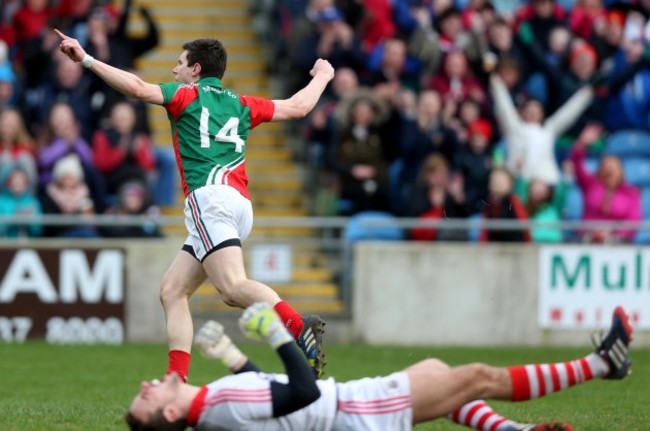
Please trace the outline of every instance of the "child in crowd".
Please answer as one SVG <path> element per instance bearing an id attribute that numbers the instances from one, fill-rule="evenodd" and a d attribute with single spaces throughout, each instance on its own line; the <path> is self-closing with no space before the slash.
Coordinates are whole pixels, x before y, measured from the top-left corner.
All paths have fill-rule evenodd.
<path id="1" fill-rule="evenodd" d="M 19 218 L 23 216 L 27 217 L 40 215 L 42 212 L 41 205 L 34 192 L 35 185 L 26 168 L 19 162 L 11 162 L 3 165 L 0 171 L 0 215 L 7 216 L 13 216 Z M 20 224 L 0 223 L 0 237 L 24 237 L 28 236 L 32 237 L 39 236 L 42 231 L 42 227 L 38 224 Z"/>
<path id="2" fill-rule="evenodd" d="M 528 217 L 526 210 L 519 198 L 514 193 L 514 180 L 510 172 L 503 168 L 496 168 L 490 173 L 489 182 L 489 197 L 486 205 L 483 211 L 483 218 L 487 220 L 526 220 Z M 480 235 L 480 242 L 531 242 L 531 237 L 528 229 L 516 230 L 492 229 L 483 229 Z"/>
<path id="3" fill-rule="evenodd" d="M 139 216 L 154 217 L 159 215 L 159 209 L 150 204 L 147 189 L 144 183 L 137 181 L 130 181 L 123 184 L 120 188 L 118 195 L 118 202 L 106 212 L 117 217 L 126 216 Z M 138 226 L 122 226 L 118 225 L 108 226 L 101 229 L 102 234 L 107 237 L 128 237 L 135 238 L 160 237 L 161 233 L 157 226 L 150 221 L 146 221 Z"/>
<path id="4" fill-rule="evenodd" d="M 492 129 L 489 122 L 481 119 L 476 121 L 469 125 L 468 130 L 469 141 L 467 146 L 458 152 L 455 164 L 458 172 L 462 175 L 464 183 L 464 191 L 468 213 L 473 214 L 480 212 L 485 204 L 487 193 L 487 185 L 492 165 L 492 152 L 490 148 L 490 141 L 492 134 Z"/>
<path id="5" fill-rule="evenodd" d="M 52 174 L 53 180 L 46 185 L 43 201 L 43 212 L 47 214 L 56 214 L 76 216 L 91 215 L 95 213 L 95 209 L 88 186 L 84 181 L 84 174 L 80 161 L 76 155 L 70 154 L 58 160 L 55 165 Z M 96 229 L 92 226 L 83 224 L 75 226 L 49 226 L 45 232 L 45 236 L 62 237 L 93 238 L 99 236 Z"/>

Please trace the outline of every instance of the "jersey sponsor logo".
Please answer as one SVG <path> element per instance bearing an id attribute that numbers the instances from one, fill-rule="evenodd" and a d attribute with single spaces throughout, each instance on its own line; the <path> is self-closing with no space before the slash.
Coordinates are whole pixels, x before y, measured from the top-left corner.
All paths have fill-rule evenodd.
<path id="1" fill-rule="evenodd" d="M 227 89 L 223 89 L 214 87 L 207 85 L 201 87 L 202 90 L 207 93 L 212 92 L 219 94 L 224 94 L 234 99 L 237 99 L 238 97 L 236 94 L 231 91 Z"/>

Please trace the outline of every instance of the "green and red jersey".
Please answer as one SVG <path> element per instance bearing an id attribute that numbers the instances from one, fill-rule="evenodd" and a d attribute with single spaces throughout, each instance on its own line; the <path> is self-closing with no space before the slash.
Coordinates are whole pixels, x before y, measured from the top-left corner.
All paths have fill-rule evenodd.
<path id="1" fill-rule="evenodd" d="M 174 149 L 185 195 L 200 187 L 212 184 L 224 184 L 234 187 L 245 197 L 250 198 L 247 186 L 248 180 L 245 169 L 246 142 L 250 131 L 261 123 L 271 121 L 274 111 L 274 103 L 264 98 L 241 96 L 224 87 L 218 78 L 208 77 L 191 84 L 171 83 L 160 84 L 163 95 L 163 105 L 167 111 L 170 122 Z"/>

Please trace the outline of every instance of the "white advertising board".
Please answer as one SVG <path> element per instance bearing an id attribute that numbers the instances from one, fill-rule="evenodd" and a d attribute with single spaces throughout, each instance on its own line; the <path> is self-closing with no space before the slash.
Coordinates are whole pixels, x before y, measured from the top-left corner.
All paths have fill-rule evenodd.
<path id="1" fill-rule="evenodd" d="M 592 329 L 608 327 L 612 310 L 618 305 L 624 306 L 630 315 L 632 323 L 636 328 L 650 329 L 650 249 L 638 247 L 612 246 L 546 246 L 540 248 L 539 259 L 539 297 L 538 320 L 540 327 L 552 329 Z"/>

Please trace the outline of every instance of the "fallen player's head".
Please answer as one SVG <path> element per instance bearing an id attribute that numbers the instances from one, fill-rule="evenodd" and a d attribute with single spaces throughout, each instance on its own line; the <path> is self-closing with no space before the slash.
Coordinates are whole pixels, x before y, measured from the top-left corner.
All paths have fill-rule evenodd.
<path id="1" fill-rule="evenodd" d="M 170 373 L 165 376 L 162 381 L 154 380 L 150 382 L 142 381 L 140 390 L 133 400 L 125 419 L 131 430 L 169 431 L 184 430 L 187 426 L 186 416 L 177 401 L 180 390 L 183 383 L 178 374 Z"/>

